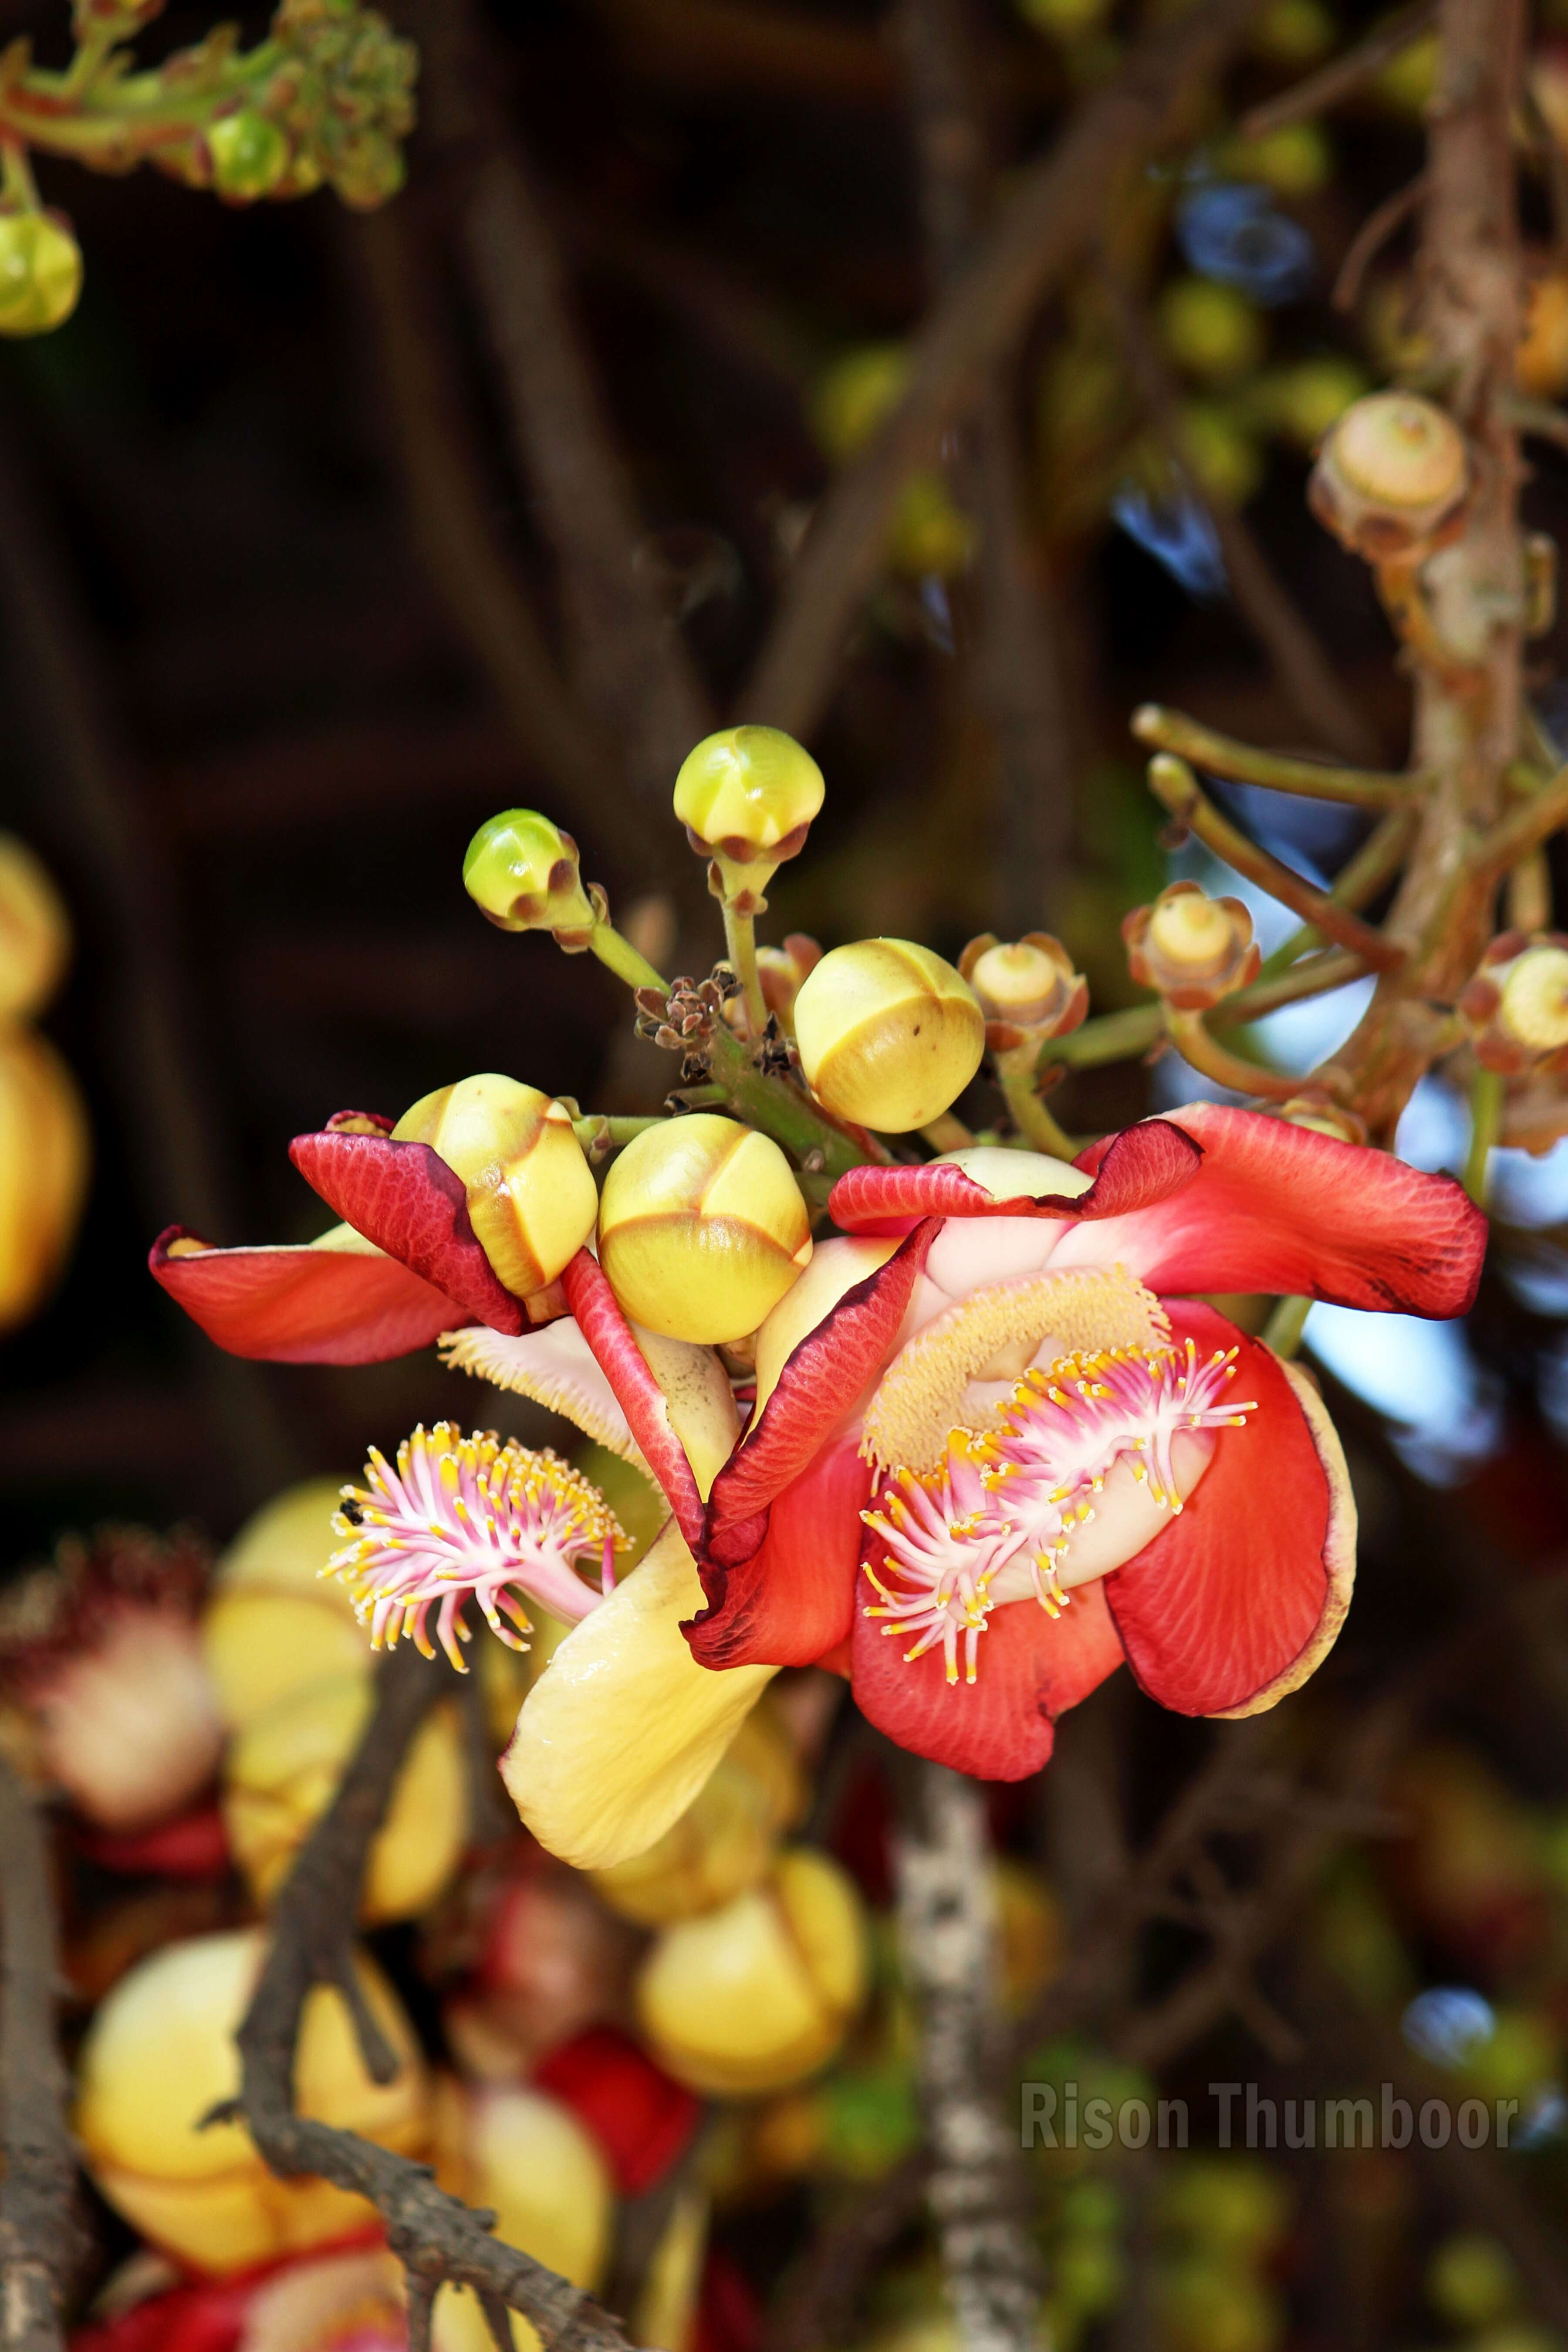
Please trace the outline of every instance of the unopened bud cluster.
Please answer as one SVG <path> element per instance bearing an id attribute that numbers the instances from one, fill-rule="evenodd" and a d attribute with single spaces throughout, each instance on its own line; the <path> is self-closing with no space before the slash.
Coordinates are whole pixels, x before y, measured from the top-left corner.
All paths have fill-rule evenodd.
<path id="1" fill-rule="evenodd" d="M 1515 931 L 1500 935 L 1490 944 L 1479 969 L 1459 996 L 1458 1008 L 1469 1026 L 1475 1056 L 1486 1067 L 1509 1075 L 1542 1066 L 1568 1066 L 1568 935 L 1551 933 L 1530 935 Z"/>
<path id="2" fill-rule="evenodd" d="M 1195 882 L 1181 881 L 1168 886 L 1152 904 L 1133 909 L 1121 925 L 1131 978 L 1154 991 L 1177 1011 L 1204 1011 L 1251 982 L 1260 968 L 1261 951 L 1254 939 L 1251 914 L 1244 903 L 1234 897 L 1211 898 Z"/>
<path id="3" fill-rule="evenodd" d="M 1429 400 L 1400 391 L 1368 394 L 1347 407 L 1324 441 L 1309 485 L 1309 501 L 1317 519 L 1352 550 L 1373 563 L 1407 560 L 1430 551 L 1458 524 L 1470 486 L 1464 437 L 1446 412 Z"/>

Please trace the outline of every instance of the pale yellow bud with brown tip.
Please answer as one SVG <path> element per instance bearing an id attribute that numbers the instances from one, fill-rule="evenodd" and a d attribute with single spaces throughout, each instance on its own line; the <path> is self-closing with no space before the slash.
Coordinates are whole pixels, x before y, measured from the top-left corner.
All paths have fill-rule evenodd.
<path id="1" fill-rule="evenodd" d="M 494 2236 L 581 2288 L 593 2291 L 603 2284 L 610 2256 L 615 2202 L 609 2169 L 595 2140 L 565 2105 L 533 2088 L 468 2084 L 444 2076 L 436 2088 L 434 2149 L 437 2183 L 450 2193 L 495 2214 Z M 472 2291 L 447 2285 L 437 2294 L 433 2340 L 440 2352 L 494 2352 L 493 2338 Z M 513 2315 L 510 2332 L 518 2347 L 538 2347 L 539 2338 L 529 2323 Z"/>
<path id="2" fill-rule="evenodd" d="M 71 953 L 71 929 L 66 908 L 46 867 L 26 845 L 11 835 L 0 835 L 0 1020 L 26 1019 L 37 1013 L 53 996 Z"/>
<path id="3" fill-rule="evenodd" d="M 202 2123 L 211 2109 L 239 2091 L 239 2061 L 235 2038 L 255 1989 L 267 1947 L 255 1929 L 195 1937 L 163 1947 L 122 1977 L 98 2008 L 78 2059 L 75 2127 L 89 2175 L 109 2203 L 149 2242 L 210 2273 L 237 2272 L 363 2230 L 375 2219 L 369 2204 L 320 2179 L 280 2179 L 265 2165 L 243 2122 Z M 295 2104 L 304 2116 L 354 2132 L 405 2155 L 419 2156 L 426 2139 L 428 2088 L 417 2042 L 397 1997 L 374 1961 L 361 1954 L 354 1966 L 366 2003 L 398 2063 L 393 2081 L 378 2085 L 365 2067 L 347 2004 L 337 1988 L 318 1987 L 307 1997 L 293 2071 Z"/>
<path id="4" fill-rule="evenodd" d="M 502 1075 L 491 1073 L 468 1077 L 427 1095 L 410 1108 L 392 1130 L 393 1139 L 419 1141 L 428 1145 L 464 1183 L 473 1231 L 499 1280 L 517 1297 L 527 1297 L 553 1283 L 592 1232 L 599 1202 L 594 1178 L 564 1105 L 539 1090 Z"/>
<path id="5" fill-rule="evenodd" d="M 741 2095 L 784 2088 L 812 2074 L 835 2053 L 864 2000 L 868 1972 L 867 1939 L 858 1895 L 842 1868 L 815 1850 L 798 1849 L 783 1853 L 766 1883 L 714 1911 L 667 1929 L 650 1951 L 637 1979 L 636 2002 L 640 2026 L 653 2053 L 668 2073 L 690 2087 L 721 2095 Z"/>
<path id="6" fill-rule="evenodd" d="M 1260 969 L 1261 952 L 1254 939 L 1251 914 L 1243 902 L 1232 897 L 1210 898 L 1195 882 L 1183 881 L 1169 885 L 1151 905 L 1135 908 L 1124 919 L 1121 927 L 1131 977 L 1142 985 L 1152 988 L 1179 1011 L 1205 1010 L 1249 982 Z"/>
<path id="7" fill-rule="evenodd" d="M 972 988 L 957 969 L 921 944 L 877 937 L 830 950 L 806 977 L 795 1002 L 795 1028 L 803 1071 L 814 1096 L 830 1113 L 858 1125 L 893 1134 L 924 1127 L 948 1108 L 976 1074 L 984 1050 L 984 1015 Z"/>
<path id="8" fill-rule="evenodd" d="M 659 1927 L 712 1911 L 754 1885 L 767 1874 L 779 1836 L 802 1811 L 804 1792 L 798 1761 L 792 1743 L 764 1702 L 742 1725 L 732 1745 L 686 1812 L 644 1853 L 591 1874 L 598 1894 L 616 1912 L 643 1927 Z"/>
<path id="9" fill-rule="evenodd" d="M 221 1805 L 231 1850 L 255 1900 L 264 1907 L 272 1902 L 307 1835 L 328 1807 L 363 1735 L 374 1702 L 369 1679 L 355 1674 L 300 1689 L 255 1719 L 229 1745 L 222 1771 Z M 434 1709 L 416 1733 L 395 1781 L 386 1816 L 370 1848 L 359 1913 L 366 1926 L 421 1916 L 456 1875 L 468 1833 L 468 1780 L 458 1721 L 449 1706 Z"/>
<path id="10" fill-rule="evenodd" d="M 695 850 L 713 860 L 715 893 L 752 912 L 760 910 L 761 897 L 778 865 L 798 854 L 825 797 L 824 778 L 815 760 L 790 735 L 772 727 L 746 723 L 709 736 L 697 745 L 682 763 L 674 788 L 673 807 Z"/>
<path id="11" fill-rule="evenodd" d="M 1019 940 L 1003 941 L 988 933 L 970 941 L 960 959 L 959 969 L 973 991 L 986 1021 L 986 1043 L 994 1053 L 1005 1054 L 1026 1045 L 1035 1046 L 1077 1028 L 1087 1015 L 1089 987 L 1058 939 L 1042 932 L 1031 932 Z"/>
<path id="12" fill-rule="evenodd" d="M 1475 976 L 1459 994 L 1458 1009 L 1470 1025 L 1474 1053 L 1484 1066 L 1511 1075 L 1568 1057 L 1568 936 L 1553 933 L 1529 935 L 1515 931 L 1500 935 L 1492 941 Z"/>
<path id="13" fill-rule="evenodd" d="M 749 1336 L 784 1296 L 812 1255 L 808 1211 L 786 1160 L 775 1142 L 734 1120 L 710 1113 L 671 1119 L 641 1133 L 610 1163 L 599 1218 L 599 1254 L 605 1272 L 626 1316 L 658 1335 L 704 1344 L 719 1344 Z"/>
<path id="14" fill-rule="evenodd" d="M 217 1564 L 200 1630 L 205 1664 L 215 1685 L 225 1728 L 237 1732 L 309 1685 L 349 1677 L 368 1682 L 375 1662 L 353 1614 L 352 1595 L 339 1580 L 324 1580 L 321 1573 L 339 1544 L 331 1525 L 341 1501 L 341 1480 L 318 1478 L 289 1487 L 247 1520 Z"/>
<path id="15" fill-rule="evenodd" d="M 1387 392 L 1366 395 L 1345 409 L 1322 445 L 1309 487 L 1309 501 L 1316 517 L 1348 547 L 1374 563 L 1408 558 L 1431 548 L 1457 524 L 1469 489 L 1469 469 L 1464 438 L 1451 418 L 1435 403 L 1410 393 Z"/>

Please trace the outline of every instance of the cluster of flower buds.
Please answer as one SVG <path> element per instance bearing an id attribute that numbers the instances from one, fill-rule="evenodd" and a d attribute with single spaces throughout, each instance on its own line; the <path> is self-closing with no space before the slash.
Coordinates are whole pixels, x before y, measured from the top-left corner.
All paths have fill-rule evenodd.
<path id="1" fill-rule="evenodd" d="M 674 809 L 696 853 L 710 859 L 710 888 L 741 914 L 753 916 L 765 908 L 765 890 L 779 865 L 799 855 L 826 793 L 822 772 L 805 750 L 782 730 L 760 725 L 741 725 L 706 738 L 690 751 L 679 772 L 674 790 Z"/>
<path id="2" fill-rule="evenodd" d="M 1131 974 L 1139 984 L 1152 989 L 1177 1011 L 1205 1011 L 1252 982 L 1260 968 L 1261 951 L 1254 939 L 1251 914 L 1244 903 L 1234 897 L 1211 898 L 1194 882 L 1180 881 L 1168 886 L 1152 904 L 1134 908 L 1121 925 Z"/>
<path id="3" fill-rule="evenodd" d="M 829 1112 L 856 1125 L 893 1134 L 921 1129 L 945 1111 L 976 1075 L 985 1048 L 985 1019 L 973 988 L 957 969 L 921 944 L 878 937 L 832 950 L 816 962 L 797 992 L 794 1011 L 801 1067 L 813 1095 Z"/>
<path id="4" fill-rule="evenodd" d="M 1458 998 L 1458 1009 L 1469 1027 L 1474 1053 L 1483 1066 L 1510 1076 L 1532 1068 L 1568 1066 L 1568 936 L 1556 933 L 1529 935 L 1516 931 L 1500 934 L 1489 945 L 1478 970 Z"/>
<path id="5" fill-rule="evenodd" d="M 1458 529 L 1469 492 L 1469 469 L 1463 436 L 1445 411 L 1428 399 L 1401 391 L 1367 394 L 1346 409 L 1322 444 L 1307 492 L 1313 513 L 1343 544 L 1373 563 L 1405 562 L 1427 554 Z"/>
<path id="6" fill-rule="evenodd" d="M 1016 1062 L 1032 1070 L 1043 1045 L 1079 1027 L 1089 1010 L 1089 986 L 1060 941 L 1047 933 L 1031 932 L 1016 941 L 1002 941 L 990 932 L 972 940 L 960 957 L 959 971 L 973 990 L 985 1020 L 985 1044 L 1002 1067 Z"/>

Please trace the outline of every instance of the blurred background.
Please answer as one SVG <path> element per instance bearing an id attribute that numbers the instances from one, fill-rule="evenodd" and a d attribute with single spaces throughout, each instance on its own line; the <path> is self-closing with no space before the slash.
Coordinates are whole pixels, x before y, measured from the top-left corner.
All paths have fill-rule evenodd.
<path id="1" fill-rule="evenodd" d="M 21 1319 L 0 1349 L 0 1566 L 17 1572 L 103 1520 L 194 1525 L 216 1546 L 291 1481 L 356 1475 L 367 1447 L 476 1401 L 431 1355 L 348 1373 L 221 1359 L 146 1276 L 147 1244 L 172 1220 L 218 1242 L 310 1239 L 321 1218 L 285 1146 L 345 1106 L 391 1113 L 466 1071 L 499 1068 L 607 1112 L 657 1108 L 674 1067 L 628 1034 L 620 992 L 595 963 L 488 929 L 461 889 L 463 846 L 497 807 L 538 804 L 570 828 L 626 928 L 684 971 L 720 951 L 716 916 L 667 804 L 682 742 L 743 696 L 816 501 L 898 396 L 905 347 L 952 263 L 922 170 L 918 60 L 879 0 L 390 0 L 425 59 L 405 192 L 373 215 L 331 199 L 226 208 L 149 173 L 103 179 L 42 157 L 41 190 L 71 212 L 89 265 L 80 308 L 57 333 L 0 347 L 0 818 L 53 876 L 75 948 L 38 1024 L 81 1092 L 92 1146 L 79 1227 L 58 1168 L 19 1065 L 0 1092 L 0 1196 Z M 1121 2038 L 1058 2049 L 1050 2065 L 1206 2099 L 1222 2076 L 1290 2097 L 1423 2063 L 1522 2100 L 1521 2147 L 1473 2179 L 1427 2153 L 1313 2156 L 1047 2166 L 1039 2189 L 1061 2337 L 1260 2352 L 1280 2344 L 1481 2343 L 1509 2352 L 1566 2340 L 1568 1967 L 1568 1153 L 1547 1107 L 1534 1145 L 1498 1155 L 1495 1243 L 1478 1309 L 1463 1327 L 1315 1310 L 1306 1340 L 1347 1442 L 1363 1518 L 1362 1579 L 1350 1627 L 1220 1850 L 1265 1922 L 1186 2039 L 1145 2021 L 1214 1927 L 1176 1903 L 1121 1970 Z M 1310 452 L 1343 404 L 1409 359 L 1410 231 L 1362 253 L 1361 225 L 1419 171 L 1432 41 L 1409 42 L 1341 106 L 1246 137 L 1243 118 L 1367 32 L 1370 9 L 1276 0 L 1159 162 L 1130 172 L 1111 237 L 1124 306 L 1088 270 L 1056 287 L 998 394 L 988 506 L 966 495 L 973 448 L 913 483 L 810 739 L 829 789 L 807 853 L 773 886 L 766 936 L 910 935 L 952 956 L 979 929 L 1059 931 L 1106 1011 L 1134 1003 L 1117 924 L 1174 874 L 1250 898 L 1266 952 L 1289 922 L 1195 845 L 1168 845 L 1126 722 L 1150 698 L 1266 746 L 1403 762 L 1408 698 L 1366 572 L 1305 513 Z M 1046 1787 L 998 1803 L 997 1830 L 1069 1925 L 1155 1825 L 1204 1738 L 1116 1679 L 1068 1721 Z M 977 221 L 1118 65 L 1137 26 L 1107 0 L 972 0 Z M 907 2150 L 908 2117 L 881 2075 L 793 2116 L 742 2160 L 720 2236 L 759 2308 L 847 2183 L 876 2182 Z M 577 367 L 589 370 L 616 490 L 599 569 L 654 625 L 646 730 L 613 726 L 615 696 L 574 648 L 563 515 L 599 530 L 605 497 L 564 470 L 580 441 Z M 1568 16 L 1537 26 L 1537 144 L 1523 184 L 1534 292 L 1521 384 L 1541 400 L 1568 391 L 1568 288 L 1552 108 Z M 1075 1074 L 1051 1108 L 1084 1137 L 1213 1088 L 1172 1056 Z M 1358 845 L 1357 812 L 1218 785 L 1259 839 L 1321 881 Z M 1238 1049 L 1306 1067 L 1354 1024 L 1357 990 L 1258 1023 Z M 816 1819 L 877 1903 L 876 1807 L 845 1766 Z M 1425 1168 L 1463 1163 L 1464 1106 L 1429 1079 L 1407 1112 L 1398 1148 Z M 1568 457 L 1533 444 L 1527 520 L 1558 541 L 1568 518 Z M 1568 741 L 1564 623 L 1531 647 L 1537 710 Z M 54 0 L 8 0 L 2 25 L 62 61 L 68 31 Z M 1286 1918 L 1307 1921 L 1315 1990 L 1300 1992 L 1294 1953 L 1247 1977 Z M 205 32 L 208 12 L 175 0 L 142 43 L 153 58 Z M 854 2326 L 909 2333 L 919 2261 Z M 486 1396 L 504 1432 L 564 1442 L 539 1408 Z M 1403 1706 L 1369 1795 L 1344 1759 Z M 485 211 L 497 158 L 518 167 L 522 212 Z M 1014 567 L 1007 635 L 981 590 L 993 560 Z"/>

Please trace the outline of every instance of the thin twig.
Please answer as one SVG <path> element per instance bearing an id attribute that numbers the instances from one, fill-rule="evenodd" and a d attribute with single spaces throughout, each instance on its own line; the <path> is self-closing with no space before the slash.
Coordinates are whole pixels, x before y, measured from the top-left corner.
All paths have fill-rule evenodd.
<path id="1" fill-rule="evenodd" d="M 1396 11 L 1352 48 L 1276 97 L 1250 110 L 1239 121 L 1239 136 L 1248 141 L 1260 139 L 1278 130 L 1315 116 L 1359 90 L 1430 29 L 1436 16 L 1436 0 L 1412 0 L 1412 4 Z"/>
<path id="2" fill-rule="evenodd" d="M 5 2162 L 0 2185 L 0 2346 L 7 2352 L 63 2352 L 63 2306 L 89 2248 L 79 2197 L 78 2173 L 66 2118 L 70 2085 L 58 2046 L 54 2023 L 59 1961 L 44 1833 L 36 1804 L 9 1765 L 0 1761 L 0 2144 Z"/>
<path id="3" fill-rule="evenodd" d="M 752 677 L 736 699 L 739 715 L 808 735 L 826 704 L 854 614 L 877 577 L 895 503 L 911 471 L 937 461 L 944 431 L 978 404 L 1004 354 L 1015 347 L 1040 302 L 1094 240 L 1109 194 L 1130 162 L 1167 138 L 1183 119 L 1191 89 L 1220 69 L 1240 44 L 1260 0 L 1205 0 L 1204 5 L 1139 42 L 1114 79 L 1083 103 L 1048 157 L 1019 173 L 1010 200 L 978 244 L 961 277 L 932 310 L 913 346 L 908 389 L 866 452 L 838 476 L 817 509 Z"/>
<path id="4" fill-rule="evenodd" d="M 592 2298 L 527 2255 L 492 2237 L 488 2221 L 436 2186 L 429 2168 L 343 2130 L 299 2116 L 293 2105 L 293 2063 L 301 2014 L 312 1987 L 352 1981 L 355 1903 L 344 1892 L 360 1885 L 370 1844 L 384 1817 L 397 1770 L 426 1714 L 451 1688 L 444 1671 L 405 1648 L 381 1667 L 375 1711 L 331 1805 L 306 1843 L 274 1908 L 268 1957 L 237 2039 L 242 2069 L 239 2107 L 268 2165 L 282 2177 L 318 2176 L 368 2200 L 384 2217 L 388 2244 L 406 2267 L 416 2312 L 436 2283 L 455 2283 L 529 2319 L 550 2352 L 628 2352 L 624 2331 Z M 396 2067 L 391 2053 L 371 2041 L 363 2049 L 367 2069 L 380 2081 Z"/>
<path id="5" fill-rule="evenodd" d="M 1345 314 L 1354 310 L 1366 270 L 1383 247 L 1412 215 L 1426 198 L 1430 184 L 1429 174 L 1424 170 L 1377 206 L 1362 226 L 1343 257 L 1331 294 L 1331 307 Z"/>
<path id="6" fill-rule="evenodd" d="M 1164 706 L 1145 703 L 1133 712 L 1130 730 L 1140 741 L 1186 759 L 1196 767 L 1223 778 L 1323 800 L 1386 808 L 1405 806 L 1420 797 L 1428 781 L 1423 776 L 1353 768 L 1261 750 L 1225 735 L 1182 712 Z"/>

